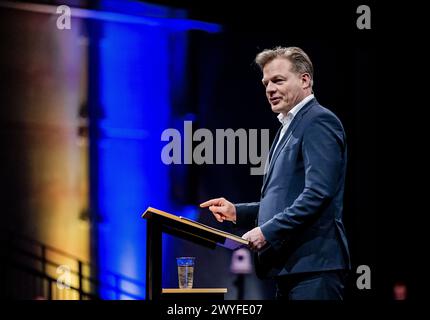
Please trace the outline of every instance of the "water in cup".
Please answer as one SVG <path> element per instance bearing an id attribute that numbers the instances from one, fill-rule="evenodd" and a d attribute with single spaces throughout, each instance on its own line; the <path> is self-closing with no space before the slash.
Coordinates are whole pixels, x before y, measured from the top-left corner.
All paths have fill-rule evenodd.
<path id="1" fill-rule="evenodd" d="M 193 286 L 194 261 L 196 259 L 193 257 L 181 257 L 177 259 L 179 287 L 179 288 L 188 289 L 192 288 Z"/>

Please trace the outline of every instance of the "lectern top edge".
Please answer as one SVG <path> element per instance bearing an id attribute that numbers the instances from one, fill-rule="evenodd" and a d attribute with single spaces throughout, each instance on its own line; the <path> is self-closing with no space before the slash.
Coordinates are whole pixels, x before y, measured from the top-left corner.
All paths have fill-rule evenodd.
<path id="1" fill-rule="evenodd" d="M 151 207 L 148 207 L 144 213 L 142 214 L 142 218 L 146 219 L 151 218 L 152 214 L 155 214 L 165 218 L 173 220 L 202 230 L 207 231 L 234 241 L 239 243 L 245 246 L 249 244 L 248 241 L 237 236 L 224 231 L 213 228 L 192 220 L 180 217 L 170 213 Z"/>

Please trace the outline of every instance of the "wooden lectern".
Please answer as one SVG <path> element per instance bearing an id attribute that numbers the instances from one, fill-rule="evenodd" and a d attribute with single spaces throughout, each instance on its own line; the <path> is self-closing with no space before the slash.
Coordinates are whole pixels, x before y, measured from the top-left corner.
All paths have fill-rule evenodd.
<path id="1" fill-rule="evenodd" d="M 147 220 L 147 231 L 146 286 L 146 297 L 150 300 L 159 300 L 161 296 L 162 290 L 161 286 L 162 282 L 162 231 L 207 247 L 213 249 L 218 245 L 233 250 L 248 245 L 248 241 L 237 236 L 205 225 L 195 221 L 168 213 L 151 207 L 149 207 L 141 216 Z"/>

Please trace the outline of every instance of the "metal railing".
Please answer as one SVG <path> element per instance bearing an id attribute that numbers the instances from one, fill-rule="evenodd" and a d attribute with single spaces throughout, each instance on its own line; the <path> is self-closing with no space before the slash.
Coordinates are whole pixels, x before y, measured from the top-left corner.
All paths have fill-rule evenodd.
<path id="1" fill-rule="evenodd" d="M 1 229 L 0 234 L 0 258 L 2 262 L 0 272 L 1 281 L 0 295 L 5 298 L 20 299 L 57 299 L 76 300 L 101 299 L 101 292 L 107 293 L 110 299 L 144 299 L 142 293 L 145 289 L 145 284 L 129 277 L 109 271 L 103 271 L 104 280 L 97 278 L 97 270 L 95 266 L 59 249 L 45 244 L 26 236 L 18 235 L 11 231 Z M 130 287 L 135 290 L 123 288 Z"/>

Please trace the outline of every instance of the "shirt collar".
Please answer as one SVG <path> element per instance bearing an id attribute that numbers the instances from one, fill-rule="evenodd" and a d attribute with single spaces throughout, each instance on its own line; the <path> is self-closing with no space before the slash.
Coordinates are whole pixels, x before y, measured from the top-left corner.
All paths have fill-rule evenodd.
<path id="1" fill-rule="evenodd" d="M 286 125 L 287 123 L 293 119 L 304 105 L 312 99 L 314 98 L 314 95 L 312 94 L 306 97 L 289 111 L 286 116 L 284 113 L 277 114 L 279 115 L 277 117 L 280 122 L 281 122 L 282 126 Z"/>

